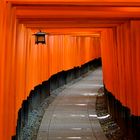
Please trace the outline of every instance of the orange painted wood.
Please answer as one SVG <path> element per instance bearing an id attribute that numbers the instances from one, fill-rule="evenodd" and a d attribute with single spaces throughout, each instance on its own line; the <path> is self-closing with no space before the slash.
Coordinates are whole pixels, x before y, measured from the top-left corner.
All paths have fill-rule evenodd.
<path id="1" fill-rule="evenodd" d="M 3 138 L 4 133 L 3 131 L 3 127 L 2 129 L 3 125 L 3 108 L 4 110 L 3 106 L 4 102 L 3 104 L 4 101 L 3 98 L 4 88 L 3 83 L 4 85 L 3 81 L 4 77 L 4 68 L 2 67 L 4 63 L 3 64 L 4 54 L 4 49 L 3 44 L 4 46 L 3 42 L 4 43 L 2 38 L 3 30 L 4 15 L 3 11 L 4 13 L 4 4 L 3 0 L 1 1 L 0 2 L 0 8 L 1 6 L 0 11 L 0 40 L 1 44 L 2 48 L 1 46 L 0 57 L 1 55 L 0 64 L 0 133 L 1 131 L 0 136 L 0 138 Z"/>
<path id="2" fill-rule="evenodd" d="M 0 4 L 2 5 L 0 20 L 0 42 L 1 40 L 0 53 L 1 57 L 0 62 L 0 95 L 0 128 L 1 132 L 0 135 L 0 139 L 5 140 L 11 140 L 11 136 L 15 134 L 18 111 L 21 106 L 23 100 L 27 99 L 27 97 L 32 89 L 37 85 L 48 79 L 53 75 L 63 70 L 68 70 L 81 65 L 93 59 L 100 57 L 100 41 L 98 36 L 93 36 L 89 37 L 83 36 L 78 36 L 77 37 L 78 33 L 71 35 L 52 35 L 46 36 L 47 41 L 47 45 L 35 45 L 34 40 L 34 36 L 31 35 L 39 30 L 35 29 L 26 28 L 23 24 L 19 24 L 15 14 L 15 8 L 11 7 L 10 3 L 1 2 Z M 48 31 L 45 28 L 44 31 Z"/>
<path id="3" fill-rule="evenodd" d="M 58 19 L 63 17 L 64 18 L 71 18 L 75 19 L 80 18 L 78 19 L 85 18 L 96 18 L 94 19 L 105 18 L 103 19 L 108 18 L 126 18 L 133 17 L 138 18 L 140 13 L 140 7 L 109 7 L 111 6 L 105 7 L 99 6 L 95 7 L 89 6 L 52 6 L 43 6 L 45 7 L 33 6 L 35 7 L 29 6 L 28 10 L 27 8 L 26 10 L 26 6 L 18 6 L 16 12 L 17 18 L 33 18 L 31 19 L 38 18 L 46 18 L 44 19 L 51 18 Z"/>
<path id="4" fill-rule="evenodd" d="M 39 0 L 41 1 L 37 0 L 7 0 L 5 1 L 9 1 L 15 4 L 28 4 L 26 3 L 34 4 L 34 3 L 38 4 L 42 3 L 43 4 L 55 4 L 53 3 L 60 4 L 75 4 L 86 5 L 86 4 L 90 5 L 94 4 L 92 5 L 109 5 L 114 6 L 119 5 L 123 6 L 122 5 L 126 6 L 127 5 L 137 5 L 139 4 L 139 0 L 123 0 L 125 1 L 119 0 L 66 0 L 68 1 L 60 0 Z"/>
<path id="5" fill-rule="evenodd" d="M 0 140 L 11 140 L 11 136 L 15 134 L 15 131 L 18 111 L 21 106 L 23 100 L 26 99 L 32 89 L 37 85 L 42 83 L 42 81 L 46 80 L 52 75 L 63 70 L 68 70 L 74 67 L 79 66 L 89 61 L 102 55 L 103 69 L 103 77 L 105 86 L 123 105 L 128 107 L 133 115 L 140 115 L 140 99 L 139 92 L 140 94 L 139 79 L 140 75 L 139 54 L 140 21 L 138 19 L 132 20 L 131 17 L 140 18 L 140 4 L 139 0 L 129 0 L 122 2 L 122 0 L 66 0 L 68 1 L 60 0 L 0 0 L 0 77 Z M 34 37 L 31 35 L 40 29 L 50 33 L 46 38 L 47 40 L 47 45 L 34 45 Z M 46 5 L 42 9 L 42 4 Z M 101 45 L 101 55 L 100 52 L 100 43 Z M 99 35 L 101 32 L 101 40 Z"/>
<path id="6" fill-rule="evenodd" d="M 101 39 L 101 51 L 103 64 L 103 68 L 104 82 L 106 87 L 122 104 L 130 109 L 131 113 L 132 114 L 138 116 L 140 115 L 139 92 L 140 94 L 139 81 L 140 74 L 139 71 L 139 59 L 140 61 L 139 55 L 140 57 L 139 50 L 139 43 L 140 31 L 139 29 L 140 25 L 140 21 L 138 20 L 131 20 L 131 22 L 127 22 L 118 26 L 116 29 L 107 29 L 102 32 Z"/>

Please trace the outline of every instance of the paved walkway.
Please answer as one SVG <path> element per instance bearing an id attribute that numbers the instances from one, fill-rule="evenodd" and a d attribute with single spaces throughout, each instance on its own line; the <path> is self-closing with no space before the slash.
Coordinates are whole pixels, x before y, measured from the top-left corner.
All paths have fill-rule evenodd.
<path id="1" fill-rule="evenodd" d="M 38 134 L 37 140 L 106 140 L 106 138 L 98 121 L 95 109 L 96 98 L 98 89 L 103 86 L 102 83 L 102 73 L 101 68 L 98 68 L 98 69 L 94 71 L 89 73 L 81 80 L 71 85 L 67 86 L 66 87 L 56 98 L 52 104 L 47 108 L 43 118 L 42 121 Z"/>

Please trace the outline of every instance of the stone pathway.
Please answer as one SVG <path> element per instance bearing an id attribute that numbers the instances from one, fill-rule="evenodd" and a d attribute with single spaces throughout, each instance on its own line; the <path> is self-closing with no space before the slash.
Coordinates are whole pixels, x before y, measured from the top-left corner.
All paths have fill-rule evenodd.
<path id="1" fill-rule="evenodd" d="M 38 133 L 37 140 L 104 140 L 108 139 L 105 136 L 98 120 L 95 107 L 96 103 L 96 98 L 98 93 L 98 89 L 102 87 L 102 72 L 101 68 L 99 68 L 94 71 L 87 74 L 79 81 L 73 84 L 69 85 L 66 86 L 66 87 L 56 98 L 49 106 L 46 110 L 41 123 Z"/>

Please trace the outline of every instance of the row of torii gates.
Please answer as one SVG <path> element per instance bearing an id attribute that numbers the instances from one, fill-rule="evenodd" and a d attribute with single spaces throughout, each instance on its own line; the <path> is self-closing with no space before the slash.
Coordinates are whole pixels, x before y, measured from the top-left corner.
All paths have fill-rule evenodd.
<path id="1" fill-rule="evenodd" d="M 127 0 L 122 2 L 121 0 L 66 0 L 68 1 L 60 0 L 1 0 L 0 3 L 0 77 L 0 140 L 10 140 L 16 133 L 16 129 L 18 116 L 18 112 L 21 107 L 23 100 L 26 100 L 29 95 L 31 90 L 36 86 L 47 80 L 52 76 L 62 71 L 67 71 L 72 69 L 75 67 L 79 67 L 97 58 L 102 58 L 103 80 L 105 88 L 113 97 L 121 103 L 122 107 L 126 108 L 130 111 L 129 116 L 133 116 L 137 129 L 139 129 L 140 103 L 140 88 L 139 84 L 140 78 L 140 29 L 140 4 L 139 0 Z M 45 36 L 46 44 L 35 44 L 35 39 L 33 35 L 40 30 L 48 34 Z"/>

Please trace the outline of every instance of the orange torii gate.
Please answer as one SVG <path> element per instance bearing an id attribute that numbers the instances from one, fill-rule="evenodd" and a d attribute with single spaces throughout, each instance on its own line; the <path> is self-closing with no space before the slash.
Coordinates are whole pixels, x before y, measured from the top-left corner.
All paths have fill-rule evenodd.
<path id="1" fill-rule="evenodd" d="M 103 64 L 104 83 L 106 87 L 123 105 L 128 107 L 133 115 L 140 116 L 139 91 L 140 93 L 139 82 L 140 73 L 139 75 L 139 36 L 140 31 L 139 29 L 140 25 L 139 21 L 140 13 L 140 4 L 139 0 L 128 0 L 124 2 L 120 0 L 67 0 L 67 2 L 58 0 L 1 0 L 0 3 L 0 57 L 1 55 L 0 62 L 0 139 L 5 140 L 10 140 L 11 136 L 15 134 L 16 123 L 17 119 L 17 114 L 23 100 L 26 99 L 31 89 L 32 89 L 43 81 L 49 79 L 51 75 L 55 74 L 63 70 L 69 70 L 75 66 L 79 66 L 95 58 L 102 56 Z M 34 37 L 32 36 L 39 28 L 51 34 L 45 37 L 48 41 L 48 44 L 44 45 L 35 46 L 34 41 Z M 100 42 L 101 44 L 101 55 L 100 52 Z M 90 52 L 85 50 L 90 49 Z M 59 62 L 62 62 L 60 67 Z"/>

